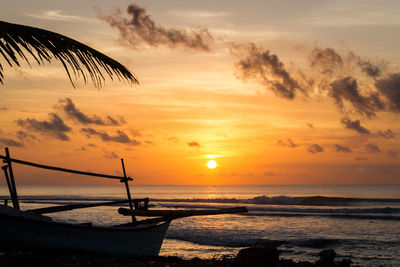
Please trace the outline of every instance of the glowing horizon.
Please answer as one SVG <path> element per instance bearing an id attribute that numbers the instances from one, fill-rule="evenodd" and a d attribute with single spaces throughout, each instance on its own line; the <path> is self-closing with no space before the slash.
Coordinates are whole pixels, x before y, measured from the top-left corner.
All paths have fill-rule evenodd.
<path id="1" fill-rule="evenodd" d="M 400 22 L 394 10 L 400 3 L 392 2 L 391 7 L 384 5 L 377 11 L 377 3 L 352 3 L 344 1 L 336 3 L 258 2 L 245 7 L 241 4 L 224 1 L 212 4 L 138 1 L 129 8 L 140 10 L 149 15 L 157 30 L 148 36 L 149 29 L 135 30 L 129 22 L 135 19 L 126 12 L 128 3 L 98 3 L 95 10 L 90 3 L 83 3 L 78 8 L 63 3 L 16 3 L 6 0 L 0 13 L 4 20 L 43 28 L 66 35 L 103 52 L 129 68 L 139 79 L 140 85 L 131 87 L 126 83 L 106 79 L 105 86 L 100 91 L 78 79 L 78 89 L 72 89 L 61 63 L 53 62 L 39 68 L 31 57 L 31 67 L 24 63 L 18 68 L 10 68 L 0 55 L 0 62 L 4 68 L 4 85 L 0 85 L 0 155 L 8 145 L 13 157 L 39 163 L 107 173 L 121 173 L 120 158 L 124 158 L 128 174 L 135 178 L 135 184 L 205 185 L 284 184 L 399 184 L 400 169 L 399 114 L 400 107 L 398 86 L 400 59 L 396 45 L 400 40 L 392 26 Z M 109 182 L 82 178 L 56 178 L 50 173 L 42 173 L 23 167 L 15 167 L 18 184 L 109 184 Z M 210 170 L 205 164 L 213 159 L 219 166 Z M 139 17 L 137 28 L 147 26 Z M 176 38 L 170 38 L 172 32 Z"/>

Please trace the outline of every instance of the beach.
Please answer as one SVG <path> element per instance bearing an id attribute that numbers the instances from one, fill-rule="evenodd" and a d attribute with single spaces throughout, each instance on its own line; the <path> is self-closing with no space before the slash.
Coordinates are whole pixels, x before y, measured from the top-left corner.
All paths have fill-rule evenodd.
<path id="1" fill-rule="evenodd" d="M 398 254 L 399 246 L 400 199 L 398 186 L 219 186 L 134 186 L 131 191 L 134 197 L 150 196 L 150 209 L 191 209 L 218 208 L 238 206 L 247 206 L 249 213 L 182 218 L 172 222 L 164 240 L 160 253 L 164 257 L 173 256 L 188 260 L 195 258 L 208 259 L 236 255 L 240 250 L 248 247 L 268 245 L 272 242 L 278 246 L 281 259 L 300 261 L 316 262 L 319 258 L 319 253 L 325 249 L 335 249 L 338 261 L 351 260 L 355 265 L 368 266 L 386 265 L 393 266 L 400 264 L 400 259 Z M 40 187 L 30 186 L 20 186 L 19 191 L 22 209 L 43 207 L 48 205 L 113 200 L 125 197 L 124 188 L 116 186 L 73 186 L 69 187 L 45 186 Z M 91 222 L 101 225 L 111 225 L 129 221 L 129 216 L 122 216 L 117 213 L 118 206 L 77 210 L 51 214 L 54 220 L 75 223 Z M 6 197 L 5 187 L 0 195 Z"/>

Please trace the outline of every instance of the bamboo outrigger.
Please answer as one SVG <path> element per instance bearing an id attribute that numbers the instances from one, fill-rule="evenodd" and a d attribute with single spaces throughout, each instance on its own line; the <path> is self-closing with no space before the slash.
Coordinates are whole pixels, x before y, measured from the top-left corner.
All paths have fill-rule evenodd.
<path id="1" fill-rule="evenodd" d="M 0 205 L 0 247 L 18 249 L 22 248 L 61 249 L 79 250 L 112 254 L 124 254 L 129 255 L 152 256 L 158 255 L 166 232 L 172 220 L 190 216 L 226 214 L 247 212 L 246 208 L 242 207 L 214 210 L 149 210 L 149 198 L 132 199 L 128 182 L 134 180 L 126 174 L 123 158 L 121 162 L 124 176 L 119 176 L 67 169 L 59 167 L 49 166 L 11 158 L 8 148 L 5 148 L 5 156 L 0 155 L 0 157 L 6 165 L 2 166 L 12 202 L 13 207 L 8 207 L 6 199 L 4 205 Z M 73 204 L 47 207 L 21 211 L 16 186 L 12 163 L 16 163 L 38 168 L 83 175 L 120 180 L 125 186 L 128 199 L 86 204 Z M 49 217 L 41 214 L 45 214 L 70 210 L 102 206 L 118 205 L 119 204 L 129 204 L 129 209 L 119 208 L 118 213 L 132 218 L 132 222 L 109 227 L 95 226 L 91 224 L 76 224 L 55 222 Z M 149 219 L 137 220 L 136 216 L 143 217 L 154 217 Z"/>

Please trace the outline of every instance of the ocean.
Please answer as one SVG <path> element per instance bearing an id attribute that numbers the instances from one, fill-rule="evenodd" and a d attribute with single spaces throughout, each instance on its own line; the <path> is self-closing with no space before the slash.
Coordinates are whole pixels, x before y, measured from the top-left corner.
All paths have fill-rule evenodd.
<path id="1" fill-rule="evenodd" d="M 279 248 L 282 258 L 314 261 L 318 259 L 318 253 L 323 249 L 332 248 L 338 253 L 338 259 L 350 259 L 353 263 L 363 266 L 400 266 L 400 185 L 379 185 L 375 186 L 132 186 L 131 191 L 134 198 L 149 197 L 151 209 L 176 209 L 219 208 L 245 206 L 250 210 L 244 214 L 222 215 L 191 217 L 174 220 L 169 228 L 159 255 L 172 255 L 187 258 L 197 257 L 210 258 L 237 253 L 241 248 L 277 240 L 283 244 Z M 43 207 L 53 204 L 70 204 L 79 202 L 108 201 L 127 198 L 124 186 L 18 186 L 22 210 Z M 118 214 L 116 206 L 76 210 L 51 214 L 52 219 L 79 223 L 90 222 L 101 225 L 110 225 L 129 222 L 130 218 Z M 0 199 L 9 198 L 7 188 L 3 186 L 0 189 Z"/>

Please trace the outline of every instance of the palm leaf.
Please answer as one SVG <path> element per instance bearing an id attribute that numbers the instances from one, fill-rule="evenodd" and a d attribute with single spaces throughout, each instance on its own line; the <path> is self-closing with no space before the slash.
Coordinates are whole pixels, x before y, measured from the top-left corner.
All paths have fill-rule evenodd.
<path id="1" fill-rule="evenodd" d="M 0 21 L 0 54 L 9 65 L 13 68 L 13 64 L 20 66 L 19 59 L 25 60 L 30 66 L 30 62 L 23 52 L 28 52 L 39 65 L 49 62 L 53 59 L 59 60 L 65 69 L 72 85 L 75 86 L 71 76 L 71 71 L 75 78 L 82 76 L 85 83 L 90 79 L 97 88 L 101 87 L 105 81 L 104 72 L 112 79 L 115 75 L 119 80 L 126 80 L 131 83 L 138 84 L 138 80 L 135 77 L 128 69 L 118 62 L 92 48 L 77 41 L 57 33 L 33 27 L 21 25 Z M 3 67 L 0 62 L 0 83 L 3 84 L 4 76 L 3 71 Z"/>

